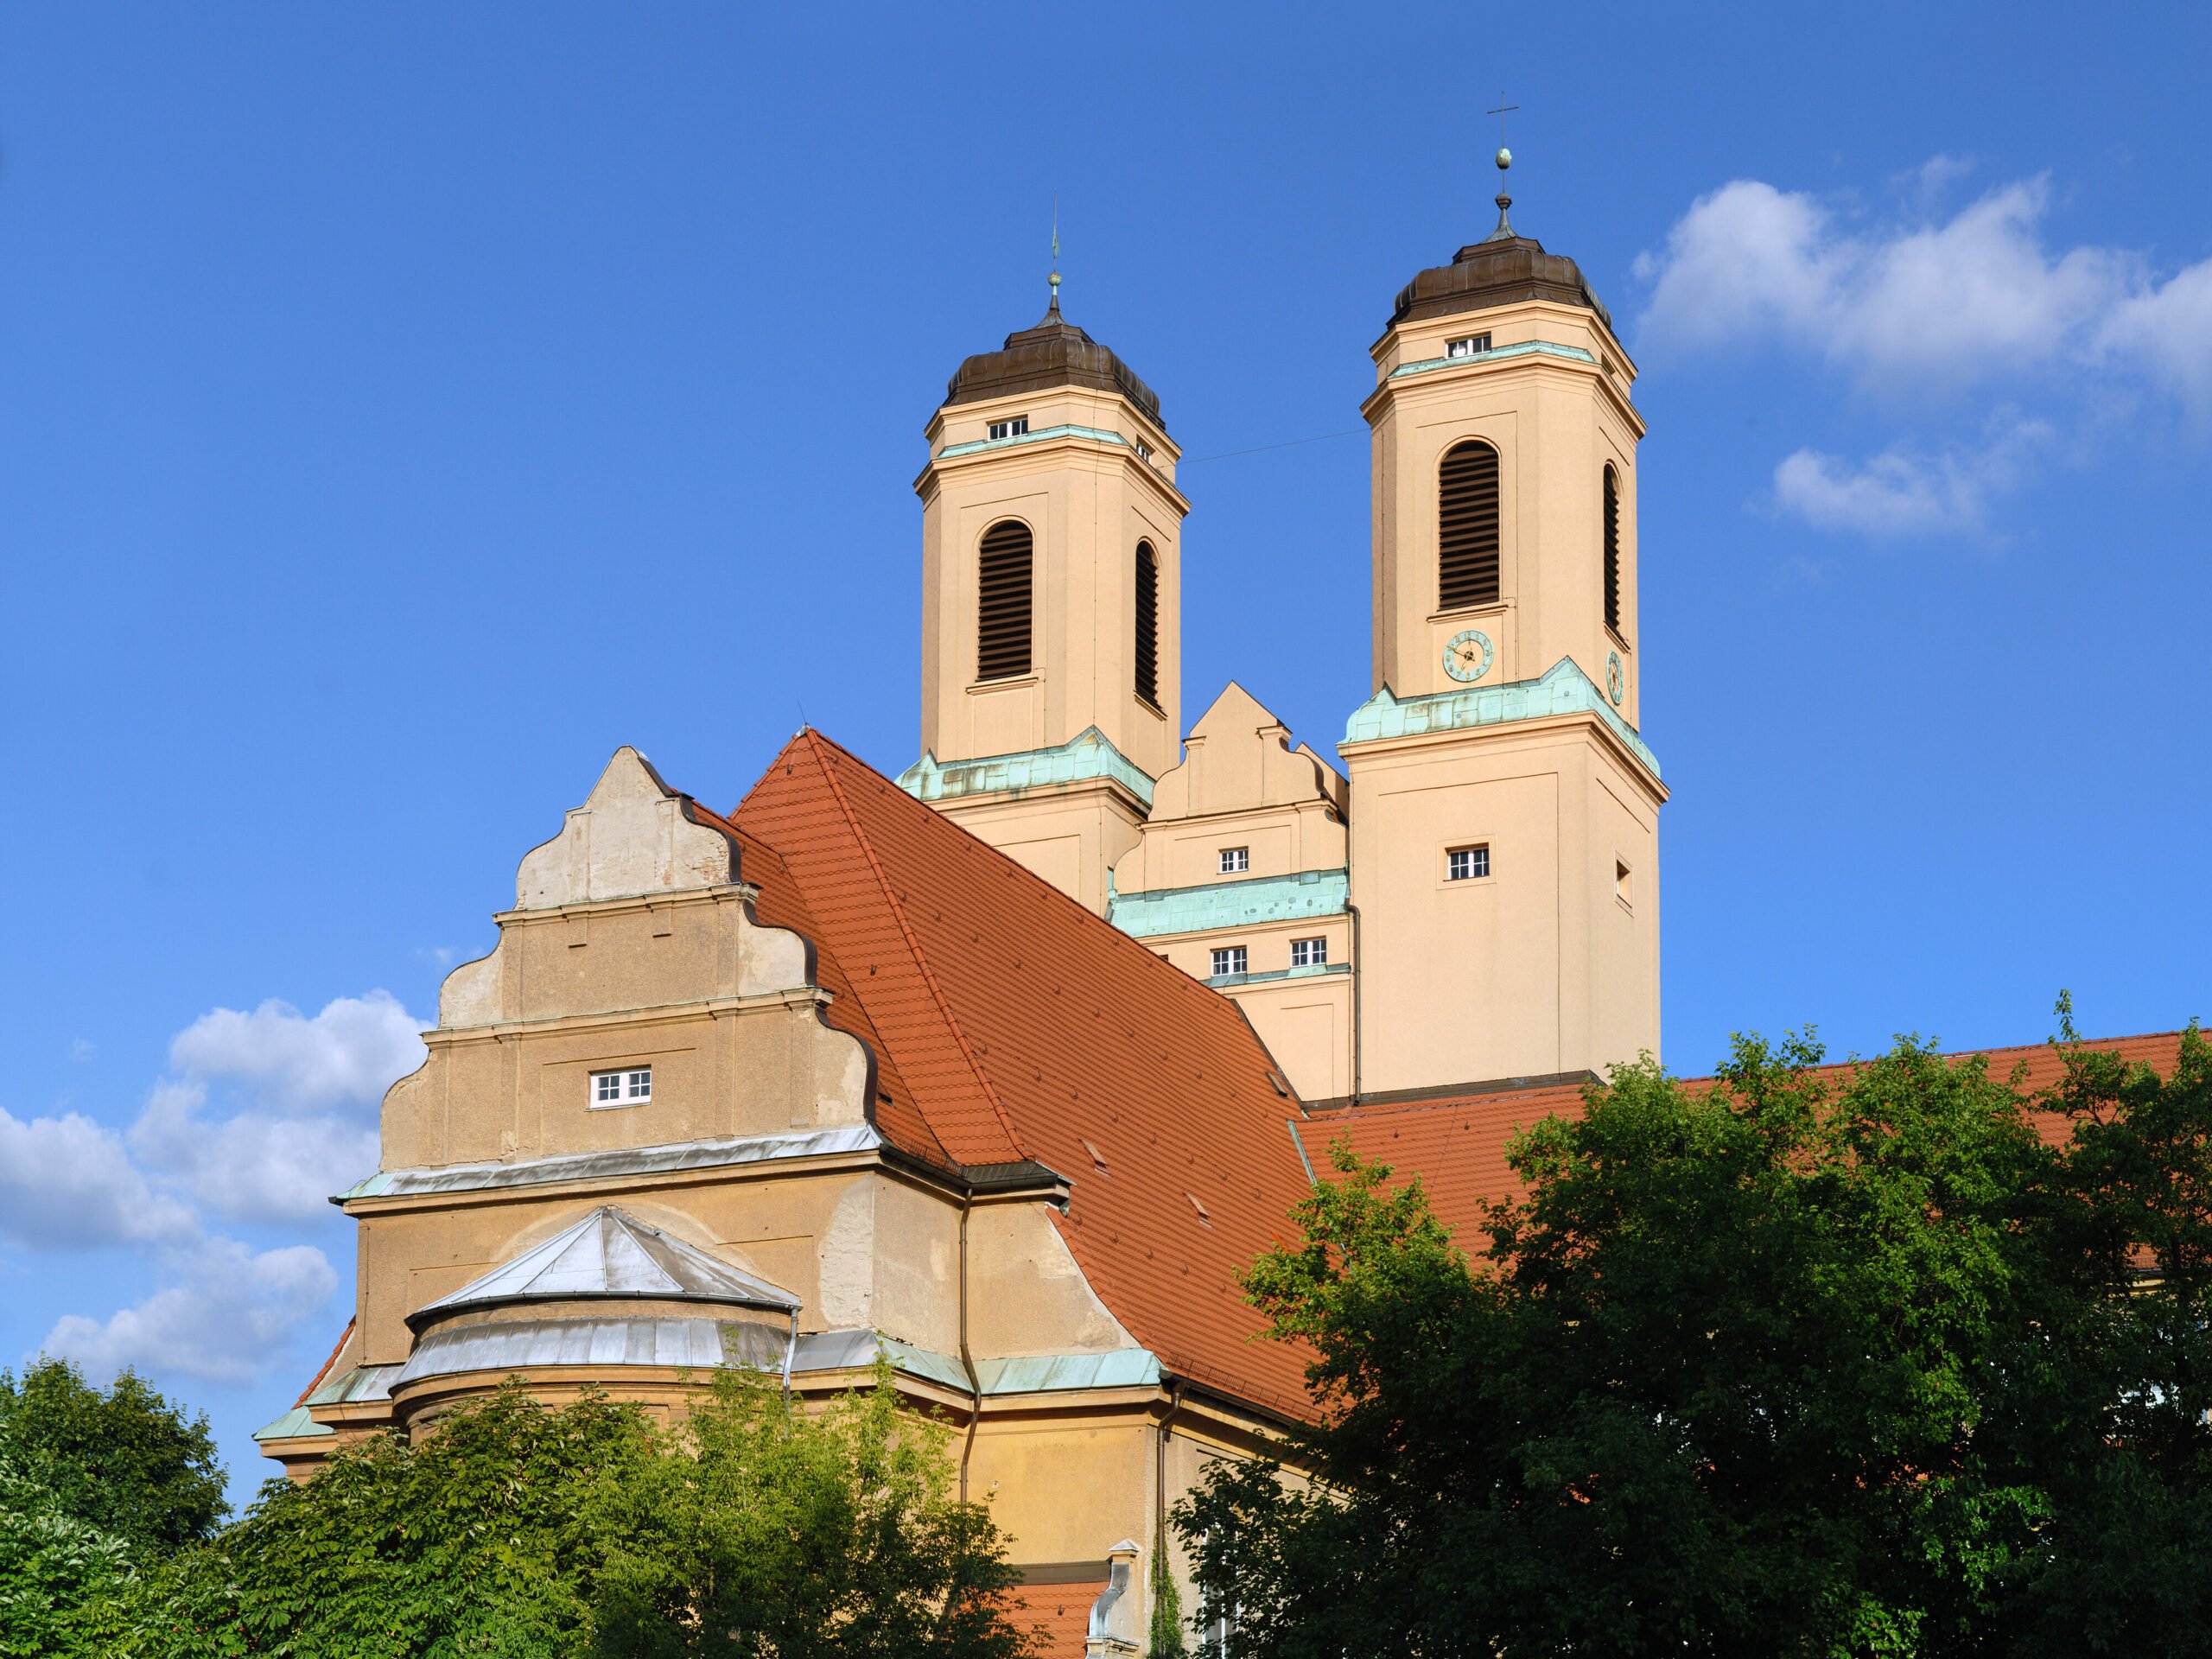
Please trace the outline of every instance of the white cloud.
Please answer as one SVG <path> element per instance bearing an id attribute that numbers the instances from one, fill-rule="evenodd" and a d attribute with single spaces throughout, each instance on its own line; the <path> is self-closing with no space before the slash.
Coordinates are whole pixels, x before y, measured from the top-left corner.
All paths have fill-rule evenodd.
<path id="1" fill-rule="evenodd" d="M 200 1084 L 166 1082 L 157 1085 L 129 1137 L 130 1147 L 144 1163 L 179 1185 L 200 1204 L 227 1217 L 275 1222 L 304 1222 L 327 1213 L 327 1198 L 377 1168 L 379 1141 L 376 1131 L 334 1114 L 300 1119 L 249 1110 L 211 1124 L 200 1116 L 207 1095 Z"/>
<path id="2" fill-rule="evenodd" d="M 2115 367 L 2151 378 L 2201 408 L 2212 404 L 2212 259 L 2187 268 L 2161 284 L 2139 253 L 2092 245 L 2051 251 L 2039 233 L 2052 198 L 2048 179 L 2037 176 L 1993 188 L 1948 219 L 1852 233 L 1812 194 L 1741 179 L 1698 200 L 1671 229 L 1662 252 L 1639 256 L 1636 274 L 1653 285 L 1642 326 L 1659 348 L 1686 350 L 1777 337 L 1819 354 L 1870 389 L 1897 393 L 1956 389 L 2056 365 Z M 1940 156 L 1920 170 L 1923 191 L 1955 178 L 1961 164 Z"/>
<path id="3" fill-rule="evenodd" d="M 0 1108 L 0 1234 L 31 1249 L 47 1250 L 177 1243 L 197 1236 L 199 1229 L 191 1211 L 177 1200 L 154 1192 L 116 1132 L 79 1114 L 20 1120 Z"/>
<path id="4" fill-rule="evenodd" d="M 1995 424 L 1980 444 L 1930 454 L 1896 446 L 1858 465 L 1808 448 L 1789 455 L 1774 469 L 1773 491 L 1777 507 L 1824 530 L 1855 531 L 1881 538 L 1986 531 L 1993 500 L 2023 482 L 2037 455 L 2054 444 L 2056 435 L 2044 423 L 2011 420 Z"/>
<path id="5" fill-rule="evenodd" d="M 78 1314 L 60 1318 L 41 1345 L 44 1352 L 75 1362 L 89 1375 L 104 1382 L 126 1366 L 223 1382 L 246 1382 L 289 1357 L 289 1342 L 299 1325 L 322 1311 L 337 1286 L 337 1276 L 321 1249 L 298 1244 L 256 1253 L 233 1240 L 217 1239 L 194 1253 L 182 1280 L 100 1322 Z"/>
<path id="6" fill-rule="evenodd" d="M 312 1115 L 336 1108 L 373 1109 L 392 1081 L 418 1067 L 425 1055 L 418 1022 L 396 999 L 379 988 L 359 998 L 337 997 L 310 1020 L 289 1003 L 271 999 L 250 1013 L 219 1007 L 200 1017 L 173 1039 L 171 1065 L 188 1078 L 234 1082 L 245 1085 L 280 1112 Z"/>

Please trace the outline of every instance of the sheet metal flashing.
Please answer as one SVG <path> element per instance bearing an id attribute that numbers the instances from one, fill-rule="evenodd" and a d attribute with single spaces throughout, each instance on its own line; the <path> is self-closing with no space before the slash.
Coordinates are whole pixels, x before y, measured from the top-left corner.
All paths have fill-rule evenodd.
<path id="1" fill-rule="evenodd" d="M 305 1406 L 296 1406 L 271 1422 L 253 1432 L 252 1437 L 258 1444 L 283 1440 L 334 1436 L 337 1432 L 334 1428 L 316 1421 Z"/>
<path id="2" fill-rule="evenodd" d="M 1303 978 L 1351 974 L 1351 965 L 1348 962 L 1294 966 L 1279 969 L 1259 970 L 1207 976 L 1205 982 L 1217 988 L 1229 988 L 1244 985 Z"/>
<path id="3" fill-rule="evenodd" d="M 339 1205 L 353 1199 L 475 1191 L 651 1174 L 878 1150 L 885 1144 L 874 1128 L 865 1123 L 786 1134 L 711 1139 L 660 1146 L 557 1155 L 510 1163 L 478 1163 L 378 1172 L 330 1200 Z"/>
<path id="4" fill-rule="evenodd" d="M 1595 365 L 1598 359 L 1584 348 L 1538 340 L 1515 343 L 1469 355 L 1429 359 L 1401 365 L 1386 377 L 1386 383 L 1405 377 L 1453 367 L 1473 365 L 1534 355 L 1548 356 Z"/>
<path id="5" fill-rule="evenodd" d="M 539 1301 L 598 1299 L 711 1303 L 791 1313 L 803 1305 L 798 1297 L 609 1205 L 602 1205 L 565 1230 L 454 1292 L 407 1314 L 405 1322 L 416 1332 L 460 1310 Z"/>
<path id="6" fill-rule="evenodd" d="M 1119 432 L 1078 424 L 1065 423 L 997 439 L 986 438 L 948 446 L 938 452 L 938 460 L 951 459 L 972 454 L 992 451 L 1062 437 L 1077 437 L 1125 448 L 1134 448 Z"/>
<path id="7" fill-rule="evenodd" d="M 971 795 L 1020 792 L 1103 779 L 1119 784 L 1151 808 L 1155 781 L 1126 758 L 1095 725 L 1060 746 L 1027 752 L 939 763 L 929 752 L 899 776 L 897 782 L 907 793 L 925 802 L 955 799 Z"/>
<path id="8" fill-rule="evenodd" d="M 1141 938 L 1338 915 L 1345 912 L 1349 894 L 1348 869 L 1338 868 L 1191 887 L 1109 894 L 1108 919 L 1127 934 Z"/>
<path id="9" fill-rule="evenodd" d="M 1351 715 L 1343 745 L 1588 712 L 1599 715 L 1657 779 L 1662 777 L 1656 754 L 1570 657 L 1564 657 L 1540 678 L 1399 700 L 1387 686 Z"/>

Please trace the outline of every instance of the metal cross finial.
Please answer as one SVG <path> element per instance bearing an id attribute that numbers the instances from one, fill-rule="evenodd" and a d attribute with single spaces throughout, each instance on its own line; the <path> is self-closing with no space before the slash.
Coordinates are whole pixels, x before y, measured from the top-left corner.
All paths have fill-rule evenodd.
<path id="1" fill-rule="evenodd" d="M 1518 111 L 1519 106 L 1505 103 L 1505 93 L 1501 90 L 1501 105 L 1484 112 L 1499 117 L 1500 145 L 1503 148 L 1505 136 L 1503 117 L 1506 113 Z"/>
<path id="2" fill-rule="evenodd" d="M 1052 238 L 1052 265 L 1048 279 L 1051 295 L 1050 310 L 1057 313 L 1058 292 L 1062 279 L 1058 269 L 1060 250 L 1058 232 L 1057 191 L 1054 199 Z"/>
<path id="3" fill-rule="evenodd" d="M 1500 105 L 1485 112 L 1497 116 L 1499 120 L 1500 144 L 1494 160 L 1502 175 L 1510 168 L 1512 160 L 1511 153 L 1504 143 L 1504 115 L 1518 110 L 1519 106 L 1507 104 L 1502 89 Z M 1512 198 L 1503 190 L 1502 181 L 1500 194 L 1494 199 L 1500 213 L 1498 226 L 1486 240 L 1493 241 L 1515 239 L 1516 235 L 1507 218 Z"/>

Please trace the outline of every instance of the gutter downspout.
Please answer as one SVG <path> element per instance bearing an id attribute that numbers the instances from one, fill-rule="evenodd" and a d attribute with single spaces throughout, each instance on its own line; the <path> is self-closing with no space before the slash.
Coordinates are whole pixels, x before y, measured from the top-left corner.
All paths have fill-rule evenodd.
<path id="1" fill-rule="evenodd" d="M 1347 899 L 1345 908 L 1351 923 L 1352 960 L 1351 964 L 1351 1087 L 1349 1105 L 1357 1107 L 1362 1090 L 1361 1012 L 1361 980 L 1363 958 L 1361 948 L 1361 920 L 1359 910 Z"/>
<path id="2" fill-rule="evenodd" d="M 1172 1426 L 1181 1403 L 1184 1384 L 1179 1377 L 1173 1383 L 1167 1409 L 1161 1421 L 1155 1445 L 1155 1487 L 1154 1541 L 1147 1563 L 1147 1618 L 1159 1593 L 1159 1586 L 1152 1580 L 1154 1565 L 1165 1561 L 1167 1514 L 1166 1452 L 1172 1433 Z"/>
<path id="3" fill-rule="evenodd" d="M 974 1190 L 971 1185 L 964 1193 L 959 1224 L 958 1356 L 969 1384 L 971 1398 L 971 1412 L 963 1444 L 959 1465 L 959 1493 L 962 1503 L 969 1501 L 970 1459 L 981 1413 L 982 1395 L 979 1376 L 972 1360 L 969 1335 L 969 1221 L 974 1201 Z"/>

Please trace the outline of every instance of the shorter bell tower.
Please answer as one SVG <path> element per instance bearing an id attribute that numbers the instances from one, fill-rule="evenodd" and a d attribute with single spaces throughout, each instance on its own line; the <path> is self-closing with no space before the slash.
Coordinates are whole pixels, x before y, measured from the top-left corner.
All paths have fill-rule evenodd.
<path id="1" fill-rule="evenodd" d="M 1174 484 L 1179 450 L 1167 433 L 1155 394 L 1113 353 L 1061 315 L 1055 271 L 1052 306 L 1038 323 L 962 364 L 925 429 L 931 458 L 914 485 L 923 505 L 922 756 L 900 784 L 1103 916 L 1113 864 L 1136 843 L 1159 777 L 1177 763 L 1179 735 L 1180 527 L 1189 505 Z"/>
<path id="2" fill-rule="evenodd" d="M 1636 449 L 1645 427 L 1629 398 L 1636 372 L 1577 265 L 1512 229 L 1503 190 L 1497 230 L 1406 285 L 1373 352 L 1376 385 L 1362 407 L 1372 431 L 1374 697 L 1352 715 L 1340 750 L 1351 778 L 1351 893 L 1361 919 L 1361 1089 L 1370 1093 L 1605 1070 L 1658 1046 L 1657 815 L 1667 792 L 1639 730 Z"/>

